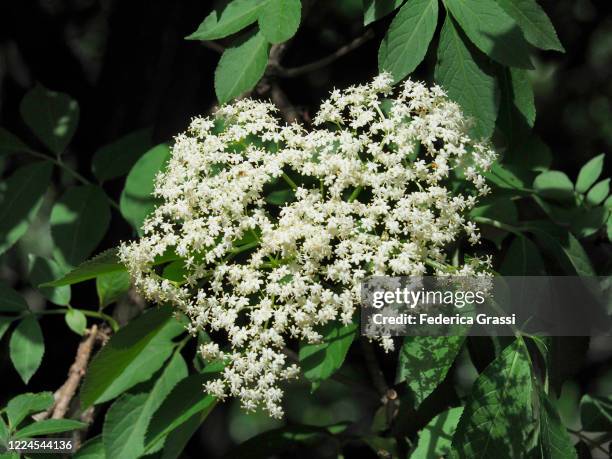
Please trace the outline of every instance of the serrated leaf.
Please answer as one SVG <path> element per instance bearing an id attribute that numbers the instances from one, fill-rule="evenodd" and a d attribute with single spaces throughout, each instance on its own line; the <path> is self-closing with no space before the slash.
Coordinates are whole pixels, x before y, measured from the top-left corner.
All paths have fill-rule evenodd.
<path id="1" fill-rule="evenodd" d="M 222 366 L 210 365 L 201 373 L 191 375 L 179 382 L 170 393 L 152 417 L 145 439 L 145 453 L 150 453 L 158 450 L 166 437 L 173 431 L 192 419 L 197 414 L 202 421 L 212 410 L 218 401 L 212 395 L 203 394 L 203 385 L 207 380 L 217 377 Z"/>
<path id="2" fill-rule="evenodd" d="M 599 182 L 590 189 L 586 196 L 586 202 L 592 206 L 596 206 L 602 204 L 606 199 L 610 193 L 610 180 L 609 178 Z"/>
<path id="3" fill-rule="evenodd" d="M 463 407 L 457 407 L 446 411 L 434 417 L 419 433 L 418 441 L 415 449 L 411 454 L 410 459 L 425 459 L 440 458 L 445 456 L 450 452 L 451 444 L 451 440 L 463 411 Z"/>
<path id="4" fill-rule="evenodd" d="M 53 260 L 48 258 L 35 256 L 31 254 L 29 256 L 29 277 L 31 285 L 39 290 L 40 293 L 48 300 L 57 305 L 66 306 L 70 303 L 71 295 L 71 290 L 70 286 L 51 287 L 40 287 L 45 283 L 58 278 L 65 274 L 66 271 Z"/>
<path id="5" fill-rule="evenodd" d="M 0 312 L 22 312 L 28 309 L 28 305 L 24 299 L 19 293 L 9 286 L 3 281 L 0 280 Z"/>
<path id="6" fill-rule="evenodd" d="M 410 73 L 414 71 L 425 55 L 436 28 L 438 16 L 438 0 L 412 0 L 403 5 L 392 22 L 380 46 L 378 56 L 379 72 L 387 71 L 393 76 L 394 82 L 398 82 Z"/>
<path id="7" fill-rule="evenodd" d="M 406 0 L 364 0 L 364 27 L 384 17 L 392 12 L 400 6 Z"/>
<path id="8" fill-rule="evenodd" d="M 320 382 L 328 378 L 341 367 L 348 351 L 356 335 L 357 328 L 356 324 L 343 325 L 331 322 L 324 326 L 321 332 L 323 339 L 321 343 L 317 344 L 300 343 L 299 356 L 300 363 L 304 376 L 309 380 L 313 382 Z"/>
<path id="9" fill-rule="evenodd" d="M 103 308 L 116 301 L 128 292 L 130 285 L 130 275 L 125 271 L 118 271 L 99 275 L 96 279 L 96 288 L 98 296 L 100 308 Z"/>
<path id="10" fill-rule="evenodd" d="M 533 172 L 526 171 L 521 167 L 516 165 L 495 163 L 490 170 L 483 174 L 487 179 L 489 181 L 500 188 L 528 192 L 528 187 L 531 185 Z"/>
<path id="11" fill-rule="evenodd" d="M 528 129 L 533 126 L 536 118 L 536 110 L 533 89 L 526 70 L 515 68 L 501 68 L 498 73 L 501 90 L 501 100 L 499 113 L 497 123 L 509 140 L 510 144 L 515 145 L 520 142 L 519 140 L 531 134 Z M 528 152 L 522 152 L 521 160 L 528 156 Z"/>
<path id="12" fill-rule="evenodd" d="M 0 156 L 5 155 L 10 155 L 30 151 L 30 148 L 24 143 L 20 139 L 5 128 L 0 127 Z"/>
<path id="13" fill-rule="evenodd" d="M 565 50 L 558 38 L 555 29 L 547 15 L 535 0 L 496 0 L 507 14 L 513 18 L 522 30 L 525 38 L 530 44 L 544 50 L 554 50 L 564 52 Z"/>
<path id="14" fill-rule="evenodd" d="M 608 432 L 612 431 L 612 397 L 601 397 L 587 394 L 582 399 L 580 403 L 580 413 L 583 431 Z"/>
<path id="15" fill-rule="evenodd" d="M 577 454 L 566 429 L 562 423 L 555 407 L 545 393 L 540 392 L 540 417 L 540 451 L 542 459 L 573 459 L 577 458 Z"/>
<path id="16" fill-rule="evenodd" d="M 64 276 L 53 281 L 44 283 L 39 287 L 58 287 L 78 283 L 95 278 L 103 274 L 120 272 L 121 271 L 126 271 L 126 267 L 120 263 L 117 253 L 117 249 L 109 249 L 82 263 L 77 267 L 69 272 Z"/>
<path id="17" fill-rule="evenodd" d="M 225 50 L 215 70 L 215 91 L 219 102 L 223 104 L 251 89 L 255 86 L 264 74 L 268 61 L 269 44 L 262 33 L 247 34 L 233 46 Z"/>
<path id="18" fill-rule="evenodd" d="M 27 384 L 41 364 L 44 353 L 44 342 L 41 328 L 34 316 L 28 315 L 21 321 L 13 332 L 9 344 L 11 361 L 24 382 Z"/>
<path id="19" fill-rule="evenodd" d="M 301 0 L 268 0 L 264 5 L 259 15 L 258 20 L 259 28 L 267 40 L 271 43 L 280 43 L 288 40 L 296 33 L 299 27 L 301 18 Z"/>
<path id="20" fill-rule="evenodd" d="M 52 169 L 51 163 L 45 162 L 38 162 L 20 168 L 10 177 L 6 180 L 4 189 L 0 196 L 0 255 L 8 249 L 24 235 L 31 221 L 37 213 L 50 181 Z"/>
<path id="21" fill-rule="evenodd" d="M 435 73 L 435 79 L 447 92 L 450 98 L 457 102 L 461 107 L 465 115 L 472 117 L 476 123 L 472 130 L 473 134 L 479 138 L 489 138 L 493 132 L 498 111 L 499 103 L 499 90 L 496 80 L 485 66 L 486 64 L 476 50 L 471 50 L 454 23 L 453 19 L 447 16 L 443 25 L 439 43 Z"/>
<path id="22" fill-rule="evenodd" d="M 110 208 L 107 196 L 101 188 L 95 185 L 70 187 L 54 205 L 50 217 L 51 232 L 55 245 L 55 257 L 66 265 L 76 266 L 91 255 L 106 233 L 110 222 Z"/>
<path id="23" fill-rule="evenodd" d="M 154 198 L 152 194 L 154 187 L 156 175 L 164 169 L 166 163 L 170 157 L 170 151 L 167 145 L 160 144 L 147 152 L 134 164 L 127 177 L 125 186 L 121 194 L 120 201 L 120 207 L 123 217 L 142 235 L 142 224 L 145 219 L 154 209 L 159 202 L 159 199 Z"/>
<path id="24" fill-rule="evenodd" d="M 545 274 L 544 262 L 539 252 L 538 248 L 531 240 L 524 236 L 520 235 L 513 240 L 507 252 L 503 262 L 499 270 L 500 274 L 507 276 L 537 276 Z"/>
<path id="25" fill-rule="evenodd" d="M 522 341 L 516 340 L 513 344 L 509 345 L 484 371 L 475 382 L 453 438 L 451 457 L 494 457 L 505 458 L 526 457 L 529 450 L 528 441 L 533 429 L 532 394 L 533 389 L 528 354 Z"/>
<path id="26" fill-rule="evenodd" d="M 163 356 L 149 355 L 147 349 L 151 342 L 164 331 L 163 341 L 169 343 L 170 350 L 172 347 L 171 340 L 174 336 L 172 312 L 170 307 L 165 306 L 157 309 L 150 309 L 118 331 L 92 360 L 81 389 L 80 398 L 83 409 L 93 404 L 108 400 L 140 382 L 147 380 L 163 363 L 168 355 Z M 134 366 L 134 362 L 140 363 L 144 360 L 151 365 L 143 369 L 140 364 Z M 147 359 L 153 359 L 157 361 L 157 365 Z"/>
<path id="27" fill-rule="evenodd" d="M 560 201 L 567 201 L 573 199 L 573 184 L 564 172 L 551 170 L 543 172 L 535 178 L 533 185 L 539 195 L 545 198 Z"/>
<path id="28" fill-rule="evenodd" d="M 493 0 L 444 0 L 447 8 L 469 38 L 479 49 L 494 60 L 506 66 L 532 69 L 529 53 L 529 47 L 515 21 Z"/>
<path id="29" fill-rule="evenodd" d="M 135 395 L 125 394 L 114 403 L 106 415 L 103 430 L 104 445 L 106 453 L 109 457 L 132 458 L 140 458 L 144 453 L 144 444 L 146 431 L 152 416 L 176 384 L 187 376 L 188 372 L 187 366 L 181 355 L 177 353 L 170 361 L 149 393 Z"/>
<path id="30" fill-rule="evenodd" d="M 222 2 L 221 6 L 216 7 L 204 20 L 195 32 L 185 38 L 189 40 L 213 40 L 226 37 L 239 31 L 256 21 L 259 15 L 261 10 L 267 2 L 267 0 L 234 0 Z"/>
<path id="31" fill-rule="evenodd" d="M 86 316 L 81 311 L 76 309 L 70 308 L 65 315 L 65 320 L 69 328 L 77 334 L 82 336 L 86 330 L 87 322 Z"/>
<path id="32" fill-rule="evenodd" d="M 20 106 L 20 113 L 25 122 L 35 135 L 54 153 L 61 154 L 69 143 L 77 127 L 79 116 L 79 107 L 76 101 L 66 94 L 49 90 L 38 84 L 24 96 Z"/>
<path id="33" fill-rule="evenodd" d="M 30 413 L 34 413 L 44 411 L 53 405 L 54 401 L 53 393 L 49 392 L 42 392 L 38 393 L 27 393 L 21 394 L 11 399 L 6 406 L 6 412 L 12 429 L 16 429 L 19 425 Z"/>
<path id="34" fill-rule="evenodd" d="M 14 434 L 14 439 L 21 439 L 30 438 L 42 435 L 46 435 L 84 428 L 88 425 L 84 422 L 67 419 L 47 419 L 45 420 L 38 421 L 25 427 Z"/>
<path id="35" fill-rule="evenodd" d="M 568 275 L 589 276 L 595 276 L 596 274 L 588 256 L 579 241 L 568 231 L 548 222 L 528 222 L 523 226 L 535 235 L 540 245 L 556 259 L 560 266 Z"/>
<path id="36" fill-rule="evenodd" d="M 601 154 L 589 160 L 580 170 L 576 183 L 576 191 L 580 193 L 586 193 L 597 180 L 600 176 L 603 170 L 605 154 Z"/>
<path id="37" fill-rule="evenodd" d="M 122 176 L 128 173 L 138 159 L 147 151 L 152 147 L 152 128 L 147 128 L 132 132 L 101 148 L 95 152 L 92 161 L 92 170 L 97 179 L 101 182 Z"/>
<path id="38" fill-rule="evenodd" d="M 406 336 L 404 340 L 399 357 L 396 379 L 396 383 L 406 381 L 414 396 L 416 409 L 424 401 L 445 378 L 459 351 L 464 340 L 463 336 L 442 336 L 438 337 L 420 336 Z"/>

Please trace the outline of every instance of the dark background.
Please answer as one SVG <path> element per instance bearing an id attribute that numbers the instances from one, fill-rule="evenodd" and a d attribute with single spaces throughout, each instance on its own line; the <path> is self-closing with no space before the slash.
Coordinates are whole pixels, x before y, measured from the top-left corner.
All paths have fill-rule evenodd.
<path id="1" fill-rule="evenodd" d="M 92 179 L 90 164 L 93 153 L 105 144 L 136 129 L 153 126 L 155 142 L 166 141 L 185 128 L 191 116 L 209 112 L 214 104 L 213 75 L 219 54 L 197 42 L 184 40 L 210 11 L 212 2 L 200 0 L 38 0 L 0 1 L 0 124 L 30 142 L 32 138 L 18 115 L 19 102 L 28 88 L 39 82 L 50 89 L 68 93 L 81 104 L 80 126 L 66 156 L 82 174 Z M 540 53 L 533 57 L 537 68 L 530 73 L 535 87 L 538 113 L 535 130 L 552 149 L 553 168 L 564 170 L 574 180 L 581 165 L 596 154 L 612 151 L 612 15 L 609 1 L 571 0 L 539 0 L 555 26 L 567 53 Z M 282 61 L 287 68 L 318 60 L 363 33 L 359 0 L 322 0 L 316 3 Z M 377 47 L 390 21 L 386 19 L 373 25 L 375 37 L 357 50 L 321 70 L 293 79 L 279 80 L 292 102 L 308 117 L 332 88 L 360 82 L 376 74 Z M 54 390 L 62 384 L 79 339 L 67 330 L 61 317 L 42 318 L 47 350 L 42 366 L 26 389 L 9 363 L 7 338 L 0 342 L 0 407 L 10 397 L 25 391 Z M 241 417 L 237 406 L 228 404 L 217 408 L 188 446 L 189 456 L 220 455 L 236 442 L 274 424 L 262 416 Z M 302 402 L 308 395 L 307 387 L 298 387 L 287 396 L 288 418 L 323 423 L 341 420 L 343 413 L 359 418 L 364 407 L 343 402 L 340 389 L 332 384 L 318 397 L 320 403 L 305 414 Z M 105 243 L 109 247 L 132 235 L 127 225 L 116 218 Z M 577 385 L 604 370 L 597 365 L 578 374 Z M 427 79 L 434 64 L 428 60 L 417 69 L 416 78 Z M 122 189 L 121 179 L 106 184 L 106 189 L 116 197 Z M 74 288 L 75 301 L 92 301 L 91 293 Z M 93 431 L 99 430 L 102 416 L 98 415 Z"/>

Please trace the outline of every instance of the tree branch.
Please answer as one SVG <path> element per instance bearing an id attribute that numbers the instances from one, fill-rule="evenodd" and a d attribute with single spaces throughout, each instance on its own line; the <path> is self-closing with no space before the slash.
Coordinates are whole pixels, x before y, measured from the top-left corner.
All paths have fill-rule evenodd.
<path id="1" fill-rule="evenodd" d="M 374 37 L 374 33 L 372 29 L 368 29 L 364 34 L 343 46 L 331 54 L 317 61 L 294 68 L 285 68 L 277 62 L 270 66 L 269 71 L 274 75 L 286 78 L 291 78 L 299 76 L 303 74 L 315 71 L 328 65 L 362 45 Z"/>
<path id="2" fill-rule="evenodd" d="M 82 378 L 84 376 L 91 353 L 98 333 L 98 329 L 97 325 L 93 325 L 89 331 L 88 335 L 79 345 L 74 363 L 70 367 L 67 380 L 58 391 L 58 396 L 55 403 L 51 417 L 53 419 L 59 419 L 63 418 L 68 410 L 70 402 L 74 396 Z"/>

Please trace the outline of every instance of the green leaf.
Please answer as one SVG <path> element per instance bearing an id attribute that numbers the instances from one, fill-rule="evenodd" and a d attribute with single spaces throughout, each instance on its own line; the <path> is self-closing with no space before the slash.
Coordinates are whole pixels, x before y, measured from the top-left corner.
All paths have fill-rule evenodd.
<path id="1" fill-rule="evenodd" d="M 504 276 L 537 276 L 545 274 L 544 262 L 539 252 L 538 248 L 531 240 L 524 236 L 520 235 L 513 240 L 507 252 L 499 271 Z"/>
<path id="2" fill-rule="evenodd" d="M 525 38 L 530 44 L 541 49 L 548 50 L 555 50 L 561 52 L 565 51 L 557 36 L 556 32 L 549 18 L 535 0 L 496 0 L 507 14 L 513 18 L 522 30 Z"/>
<path id="3" fill-rule="evenodd" d="M 41 364 L 44 353 L 44 342 L 41 328 L 36 319 L 33 315 L 28 315 L 20 322 L 12 334 L 9 345 L 11 361 L 24 382 L 27 384 Z"/>
<path id="4" fill-rule="evenodd" d="M 50 181 L 52 169 L 51 163 L 45 162 L 38 162 L 20 168 L 9 178 L 5 182 L 5 186 L 0 196 L 0 255 L 8 249 L 24 235 L 31 221 L 37 213 Z"/>
<path id="5" fill-rule="evenodd" d="M 152 147 L 152 128 L 147 128 L 132 132 L 105 146 L 96 151 L 92 160 L 92 170 L 97 179 L 102 182 L 125 175 L 142 155 Z"/>
<path id="6" fill-rule="evenodd" d="M 95 278 L 101 275 L 111 273 L 116 273 L 122 271 L 126 271 L 126 268 L 120 261 L 117 254 L 117 249 L 113 248 L 105 251 L 97 255 L 93 258 L 84 262 L 74 269 L 62 277 L 50 282 L 41 285 L 41 287 L 58 287 L 78 283 Z"/>
<path id="7" fill-rule="evenodd" d="M 414 395 L 416 409 L 425 400 L 444 379 L 460 350 L 464 340 L 464 336 L 442 336 L 438 337 L 420 336 L 406 336 L 404 340 L 399 357 L 396 379 L 396 383 L 406 382 Z"/>
<path id="8" fill-rule="evenodd" d="M 590 189 L 586 196 L 586 200 L 589 205 L 594 206 L 599 205 L 605 201 L 608 196 L 610 192 L 610 180 L 609 178 L 599 182 Z"/>
<path id="9" fill-rule="evenodd" d="M 239 31 L 256 21 L 259 15 L 261 10 L 267 2 L 267 0 L 234 0 L 230 2 L 226 1 L 222 3 L 222 8 L 216 8 L 205 18 L 196 31 L 187 37 L 188 40 L 213 40 L 226 37 Z"/>
<path id="10" fill-rule="evenodd" d="M 406 0 L 364 0 L 364 27 L 380 19 L 389 14 L 399 7 Z"/>
<path id="11" fill-rule="evenodd" d="M 457 102 L 461 107 L 465 115 L 472 117 L 475 121 L 475 125 L 472 129 L 473 134 L 480 138 L 489 138 L 493 132 L 498 111 L 499 103 L 499 90 L 496 80 L 489 71 L 483 70 L 485 63 L 477 51 L 471 50 L 451 18 L 447 16 L 442 28 L 435 71 L 435 79 L 447 92 L 450 98 Z"/>
<path id="12" fill-rule="evenodd" d="M 502 98 L 497 123 L 509 140 L 510 145 L 515 145 L 532 133 L 527 132 L 528 128 L 533 127 L 536 117 L 536 112 L 533 89 L 526 70 L 515 68 L 500 68 L 499 73 L 499 77 Z M 529 153 L 527 151 L 522 151 L 521 160 Z"/>
<path id="13" fill-rule="evenodd" d="M 23 297 L 19 293 L 9 286 L 3 281 L 0 281 L 0 312 L 4 313 L 7 312 L 22 312 L 28 309 L 28 306 Z"/>
<path id="14" fill-rule="evenodd" d="M 73 331 L 79 335 L 83 335 L 86 329 L 87 324 L 87 320 L 85 315 L 80 310 L 71 308 L 65 313 L 65 320 L 69 328 Z"/>
<path id="15" fill-rule="evenodd" d="M 234 46 L 225 50 L 215 71 L 215 91 L 219 102 L 223 104 L 253 88 L 264 74 L 268 61 L 269 45 L 263 34 L 259 32 L 245 36 Z"/>
<path id="16" fill-rule="evenodd" d="M 179 457 L 192 436 L 198 429 L 208 414 L 201 412 L 195 414 L 185 422 L 176 428 L 171 432 L 166 437 L 160 459 L 175 459 Z"/>
<path id="17" fill-rule="evenodd" d="M 208 380 L 218 376 L 219 367 L 212 365 L 205 368 L 203 373 L 191 375 L 179 382 L 170 393 L 156 412 L 150 422 L 145 441 L 145 453 L 150 453 L 158 450 L 166 437 L 173 431 L 189 421 L 194 415 L 198 415 L 202 421 L 212 410 L 217 402 L 213 396 L 204 394 L 202 386 Z"/>
<path id="18" fill-rule="evenodd" d="M 51 232 L 56 246 L 55 255 L 57 259 L 68 265 L 77 265 L 90 256 L 105 235 L 109 225 L 111 216 L 109 202 L 104 190 L 95 185 L 75 186 L 66 191 L 53 207 L 50 218 Z"/>
<path id="19" fill-rule="evenodd" d="M 187 366 L 180 353 L 176 353 L 167 366 L 149 393 L 135 395 L 125 394 L 114 403 L 106 415 L 103 430 L 103 435 L 106 454 L 110 457 L 131 458 L 138 458 L 144 455 L 144 444 L 146 431 L 153 414 L 157 410 L 176 384 L 187 376 L 188 372 Z"/>
<path id="20" fill-rule="evenodd" d="M 63 269 L 53 260 L 43 257 L 39 257 L 29 254 L 29 278 L 33 287 L 37 288 L 43 296 L 53 303 L 62 306 L 66 306 L 70 303 L 71 295 L 71 288 L 68 286 L 54 287 L 40 287 L 45 283 L 58 278 L 65 274 L 65 269 Z"/>
<path id="21" fill-rule="evenodd" d="M 9 429 L 4 420 L 2 416 L 0 416 L 0 447 L 5 447 L 10 435 Z M 0 457 L 2 457 L 1 454 Z"/>
<path id="22" fill-rule="evenodd" d="M 152 196 L 156 175 L 164 169 L 166 163 L 170 157 L 170 148 L 165 144 L 160 144 L 147 152 L 134 164 L 127 177 L 125 186 L 120 197 L 120 206 L 121 212 L 125 219 L 141 234 L 141 227 L 144 220 L 154 209 L 160 201 Z"/>
<path id="23" fill-rule="evenodd" d="M 517 340 L 508 346 L 481 374 L 475 382 L 457 427 L 452 443 L 453 452 L 450 457 L 473 457 L 486 458 L 490 457 L 507 458 L 526 457 L 528 450 L 528 440 L 533 430 L 532 395 L 532 384 L 529 359 L 523 340 Z"/>
<path id="24" fill-rule="evenodd" d="M 282 206 L 294 200 L 295 200 L 295 192 L 289 188 L 284 190 L 280 190 L 274 191 L 267 195 L 265 199 L 268 203 L 279 206 Z"/>
<path id="25" fill-rule="evenodd" d="M 7 331 L 12 323 L 12 322 L 17 319 L 14 317 L 0 316 L 0 341 L 4 335 Z"/>
<path id="26" fill-rule="evenodd" d="M 586 193 L 597 180 L 600 176 L 603 170 L 605 154 L 601 154 L 589 160 L 580 170 L 576 183 L 576 191 L 580 193 Z"/>
<path id="27" fill-rule="evenodd" d="M 545 393 L 540 392 L 539 398 L 540 402 L 540 414 L 539 418 L 540 422 L 540 451 L 542 459 L 573 459 L 577 458 L 577 454 L 566 429 L 562 423 L 555 407 L 551 401 Z"/>
<path id="28" fill-rule="evenodd" d="M 0 127 L 0 156 L 16 154 L 24 152 L 30 151 L 30 148 L 17 137 L 9 131 L 4 128 Z"/>
<path id="29" fill-rule="evenodd" d="M 288 40 L 296 33 L 299 27 L 301 18 L 301 0 L 268 0 L 264 5 L 260 13 L 258 20 L 259 28 L 267 40 L 271 43 L 280 43 Z"/>
<path id="30" fill-rule="evenodd" d="M 102 274 L 96 278 L 96 288 L 99 300 L 100 308 L 103 308 L 116 301 L 128 292 L 130 285 L 130 275 L 125 271 L 118 271 L 109 273 Z"/>
<path id="31" fill-rule="evenodd" d="M 79 449 L 73 457 L 76 459 L 106 459 L 106 455 L 105 452 L 101 434 L 87 440 Z"/>
<path id="32" fill-rule="evenodd" d="M 80 398 L 83 409 L 95 403 L 101 403 L 111 399 L 140 382 L 146 381 L 156 371 L 160 368 L 172 351 L 173 345 L 171 340 L 182 330 L 182 326 L 172 317 L 172 311 L 170 307 L 149 310 L 118 331 L 92 360 L 89 366 L 81 391 Z"/>
<path id="33" fill-rule="evenodd" d="M 299 354 L 300 363 L 305 377 L 312 382 L 320 382 L 328 378 L 340 368 L 343 363 L 349 348 L 356 336 L 357 328 L 356 324 L 343 325 L 330 322 L 324 326 L 321 332 L 323 339 L 321 343 L 317 344 L 300 343 Z"/>
<path id="34" fill-rule="evenodd" d="M 518 212 L 513 201 L 506 198 L 501 197 L 497 198 L 485 198 L 480 201 L 480 205 L 470 210 L 470 217 L 483 217 L 512 225 L 516 225 L 518 220 Z M 486 226 L 482 232 L 483 237 L 488 239 L 495 243 L 497 247 L 501 249 L 501 244 L 508 234 L 507 231 Z"/>
<path id="35" fill-rule="evenodd" d="M 378 65 L 381 72 L 386 71 L 391 73 L 396 83 L 415 70 L 426 54 L 430 42 L 435 31 L 438 17 L 438 0 L 412 0 L 403 5 L 393 20 L 380 46 L 378 56 Z"/>
<path id="36" fill-rule="evenodd" d="M 52 91 L 38 84 L 24 96 L 20 106 L 20 113 L 25 122 L 35 135 L 54 153 L 61 154 L 69 143 L 77 127 L 79 116 L 79 107 L 76 101 L 66 94 Z"/>
<path id="37" fill-rule="evenodd" d="M 443 457 L 449 453 L 451 448 L 451 440 L 463 411 L 463 407 L 456 407 L 446 411 L 434 417 L 419 433 L 418 441 L 415 449 L 409 459 L 426 459 L 439 458 Z"/>
<path id="38" fill-rule="evenodd" d="M 499 63 L 510 67 L 533 68 L 529 54 L 529 47 L 515 21 L 493 0 L 444 0 L 447 8 L 469 38 L 480 50 Z"/>
<path id="39" fill-rule="evenodd" d="M 543 172 L 535 178 L 533 185 L 535 189 L 542 197 L 558 201 L 567 201 L 573 199 L 573 184 L 564 172 L 556 171 L 552 170 Z"/>
<path id="40" fill-rule="evenodd" d="M 609 218 L 609 213 L 604 207 L 595 207 L 590 209 L 580 208 L 572 214 L 573 218 L 570 223 L 571 225 L 571 231 L 579 238 L 585 238 L 594 234 L 605 225 L 607 218 Z"/>
<path id="41" fill-rule="evenodd" d="M 11 428 L 14 429 L 18 428 L 19 424 L 31 413 L 35 413 L 47 410 L 49 408 L 53 405 L 54 401 L 53 393 L 49 392 L 42 392 L 40 393 L 27 393 L 21 394 L 11 399 L 6 406 L 6 413 L 8 417 Z"/>
<path id="42" fill-rule="evenodd" d="M 580 403 L 580 411 L 582 426 L 585 431 L 608 432 L 612 431 L 612 397 L 607 397 L 593 396 L 587 394 L 582 399 Z"/>
<path id="43" fill-rule="evenodd" d="M 67 419 L 46 419 L 30 424 L 14 434 L 14 439 L 19 439 L 30 438 L 42 435 L 46 435 L 84 428 L 88 425 L 84 422 Z"/>

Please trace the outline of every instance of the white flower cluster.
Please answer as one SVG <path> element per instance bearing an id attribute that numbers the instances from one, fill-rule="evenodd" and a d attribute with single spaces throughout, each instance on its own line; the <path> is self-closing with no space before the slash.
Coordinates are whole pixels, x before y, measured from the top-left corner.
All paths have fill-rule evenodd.
<path id="1" fill-rule="evenodd" d="M 140 292 L 151 301 L 173 304 L 191 319 L 190 332 L 204 329 L 221 338 L 199 349 L 206 360 L 221 359 L 227 363 L 221 376 L 205 385 L 205 390 L 221 399 L 236 396 L 249 411 L 263 406 L 273 417 L 282 417 L 280 382 L 299 375 L 298 365 L 288 363 L 284 348 L 288 339 L 314 343 L 323 339 L 318 330 L 329 321 L 352 322 L 360 299 L 359 282 L 369 275 L 414 275 L 443 272 L 447 262 L 445 247 L 465 234 L 473 244 L 479 240 L 475 227 L 464 215 L 488 189 L 481 174 L 496 157 L 490 149 L 471 140 L 467 134 L 468 125 L 458 106 L 448 99 L 442 89 L 408 81 L 394 94 L 391 78 L 383 73 L 369 84 L 333 92 L 315 117 L 315 124 L 322 127 L 309 131 L 297 124 L 280 125 L 272 105 L 245 99 L 220 108 L 213 118 L 195 118 L 186 133 L 178 135 L 165 171 L 158 175 L 154 194 L 163 202 L 144 223 L 144 235 L 139 241 L 121 245 L 120 254 Z M 164 278 L 154 260 L 171 250 L 184 260 L 181 280 Z M 488 260 L 474 259 L 454 270 L 455 275 L 470 275 L 488 267 Z M 462 194 L 449 189 L 450 174 L 462 176 L 467 190 Z M 279 206 L 269 203 L 285 194 L 291 198 Z M 385 350 L 394 348 L 391 338 L 380 341 Z"/>

